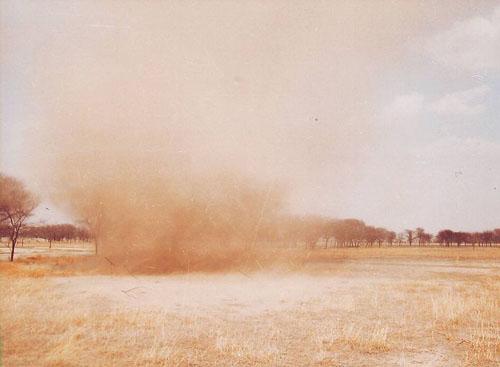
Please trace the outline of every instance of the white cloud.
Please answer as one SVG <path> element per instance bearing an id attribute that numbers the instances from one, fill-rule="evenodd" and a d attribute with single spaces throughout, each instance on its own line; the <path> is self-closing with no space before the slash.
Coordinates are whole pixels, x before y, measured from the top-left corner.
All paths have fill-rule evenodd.
<path id="1" fill-rule="evenodd" d="M 486 110 L 485 100 L 493 90 L 485 84 L 465 90 L 457 91 L 446 94 L 433 101 L 427 101 L 423 94 L 415 92 L 408 94 L 403 94 L 396 96 L 388 106 L 384 110 L 384 121 L 399 121 L 414 122 L 426 112 L 432 112 L 441 117 L 470 117 L 479 115 Z"/>
<path id="2" fill-rule="evenodd" d="M 450 28 L 434 36 L 427 44 L 427 50 L 431 57 L 434 61 L 445 66 L 470 72 L 479 72 L 496 71 L 500 70 L 500 5 L 490 16 L 484 17 L 474 17 L 456 23 Z"/>
<path id="3" fill-rule="evenodd" d="M 477 170 L 483 167 L 494 169 L 498 173 L 500 173 L 500 168 L 497 163 L 498 158 L 500 155 L 500 144 L 495 142 L 489 141 L 475 137 L 462 138 L 452 136 L 443 138 L 426 146 L 425 149 L 420 149 L 418 152 L 424 156 L 435 160 L 439 158 L 447 160 L 449 163 L 454 162 L 456 166 L 466 165 L 468 160 L 474 160 L 480 157 L 480 160 L 469 166 L 470 170 Z M 449 166 L 454 167 L 451 163 Z M 476 163 L 481 162 L 481 164 Z"/>
<path id="4" fill-rule="evenodd" d="M 466 90 L 447 94 L 437 100 L 430 105 L 430 109 L 434 112 L 440 115 L 463 115 L 468 116 L 480 114 L 485 110 L 484 100 L 491 90 L 488 86 L 483 85 Z"/>
<path id="5" fill-rule="evenodd" d="M 385 115 L 390 118 L 395 119 L 408 118 L 417 116 L 421 112 L 423 108 L 424 102 L 424 96 L 418 93 L 412 93 L 396 96 L 389 106 L 385 109 Z"/>

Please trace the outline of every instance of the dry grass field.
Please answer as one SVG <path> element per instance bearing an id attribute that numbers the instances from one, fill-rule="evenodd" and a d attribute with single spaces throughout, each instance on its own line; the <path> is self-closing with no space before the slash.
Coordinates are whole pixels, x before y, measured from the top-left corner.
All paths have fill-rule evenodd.
<path id="1" fill-rule="evenodd" d="M 59 257 L 64 256 L 87 255 L 92 255 L 95 251 L 94 245 L 92 243 L 75 241 L 70 242 L 66 241 L 62 242 L 53 242 L 49 250 L 49 243 L 43 240 L 27 239 L 22 241 L 20 241 L 16 247 L 15 252 L 15 259 L 35 256 L 39 255 L 42 256 Z M 9 259 L 10 253 L 9 243 L 7 239 L 3 239 L 0 243 L 0 261 Z"/>
<path id="2" fill-rule="evenodd" d="M 301 266 L 272 268 L 224 273 L 198 273 L 159 275 L 135 275 L 79 267 L 77 258 L 34 257 L 21 259 L 13 263 L 0 262 L 0 313 L 3 366 L 297 366 L 498 366 L 500 362 L 500 249 L 496 248 L 383 248 L 317 250 L 306 255 Z"/>

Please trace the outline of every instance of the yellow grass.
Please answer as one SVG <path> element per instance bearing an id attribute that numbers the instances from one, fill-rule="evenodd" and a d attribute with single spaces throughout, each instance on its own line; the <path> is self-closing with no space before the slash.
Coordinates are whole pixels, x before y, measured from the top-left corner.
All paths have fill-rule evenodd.
<path id="1" fill-rule="evenodd" d="M 180 274 L 149 276 L 89 272 L 89 268 L 78 266 L 79 260 L 37 258 L 12 264 L 0 263 L 0 317 L 4 366 L 348 366 L 496 366 L 500 361 L 500 326 L 498 250 L 478 249 L 466 260 L 450 260 L 437 248 L 435 257 L 428 256 L 432 249 L 422 249 L 427 255 L 425 262 L 414 249 L 381 249 L 384 258 L 378 258 L 372 249 L 352 249 L 343 251 L 353 261 L 328 260 L 338 256 L 325 251 L 309 254 L 301 269 L 282 268 L 244 273 Z"/>
<path id="2" fill-rule="evenodd" d="M 380 247 L 375 247 L 349 248 L 341 248 L 319 249 L 311 252 L 310 260 L 325 261 L 340 259 L 380 259 L 387 260 L 391 259 L 432 260 L 440 260 L 438 259 L 459 261 L 464 260 L 488 260 L 500 258 L 500 247 L 472 247 L 468 246 L 454 247 L 432 246 L 424 246 Z"/>

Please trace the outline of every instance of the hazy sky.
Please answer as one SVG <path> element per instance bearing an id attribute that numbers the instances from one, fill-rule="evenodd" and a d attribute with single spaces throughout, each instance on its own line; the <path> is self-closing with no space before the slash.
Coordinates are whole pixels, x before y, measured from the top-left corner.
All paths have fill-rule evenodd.
<path id="1" fill-rule="evenodd" d="M 152 146 L 169 144 L 181 158 L 197 168 L 226 166 L 260 178 L 270 178 L 285 184 L 290 193 L 290 209 L 295 212 L 361 218 L 368 223 L 398 230 L 420 226 L 432 231 L 442 228 L 481 230 L 500 226 L 500 2 L 496 1 L 237 1 L 150 1 L 15 1 L 1 1 L 1 171 L 23 178 L 49 203 L 52 192 L 47 177 L 65 154 L 93 153 L 97 160 L 122 144 L 126 152 L 150 152 Z M 47 203 L 38 217 L 62 219 L 56 208 Z"/>

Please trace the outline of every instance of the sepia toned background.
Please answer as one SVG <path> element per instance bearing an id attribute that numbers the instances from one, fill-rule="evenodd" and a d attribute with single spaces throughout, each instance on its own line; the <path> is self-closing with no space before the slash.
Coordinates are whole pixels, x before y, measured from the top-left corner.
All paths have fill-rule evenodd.
<path id="1" fill-rule="evenodd" d="M 496 225 L 500 210 L 499 125 L 500 7 L 489 1 L 329 2 L 153 2 L 146 5 L 140 2 L 2 1 L 2 65 L 1 72 L 2 170 L 25 178 L 46 200 L 53 214 L 41 213 L 42 217 L 72 218 L 71 211 L 53 204 L 66 186 L 60 175 L 71 165 L 72 175 L 98 176 L 130 165 L 136 175 L 153 177 L 158 166 L 168 162 L 191 176 L 205 170 L 235 170 L 264 181 L 278 182 L 287 193 L 291 212 L 365 218 L 369 222 L 398 229 L 420 225 L 435 231 L 437 217 L 441 226 L 476 230 Z"/>

